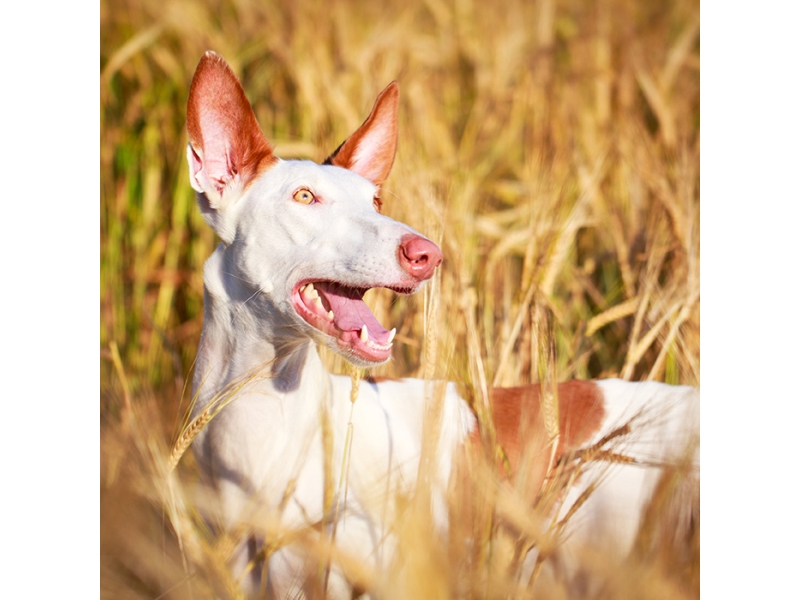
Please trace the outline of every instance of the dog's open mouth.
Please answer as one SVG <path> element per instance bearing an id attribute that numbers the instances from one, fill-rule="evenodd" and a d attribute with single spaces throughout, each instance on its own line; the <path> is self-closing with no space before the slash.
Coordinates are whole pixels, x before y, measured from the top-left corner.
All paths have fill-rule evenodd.
<path id="1" fill-rule="evenodd" d="M 297 287 L 293 293 L 292 298 L 295 309 L 304 320 L 324 333 L 336 339 L 339 347 L 346 352 L 354 355 L 362 360 L 372 363 L 384 362 L 390 358 L 392 345 L 396 330 L 387 330 L 378 321 L 364 302 L 362 297 L 369 288 L 356 288 L 333 282 L 308 282 Z M 398 293 L 410 293 L 415 290 L 408 288 L 389 288 Z"/>

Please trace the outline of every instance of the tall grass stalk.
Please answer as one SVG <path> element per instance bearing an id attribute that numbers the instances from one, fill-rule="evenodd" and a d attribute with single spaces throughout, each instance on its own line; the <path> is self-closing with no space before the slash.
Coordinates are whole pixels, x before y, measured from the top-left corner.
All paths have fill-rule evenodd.
<path id="1" fill-rule="evenodd" d="M 541 381 L 548 390 L 560 379 L 616 376 L 699 384 L 699 3 L 695 0 L 478 1 L 390 0 L 384 2 L 300 0 L 223 0 L 201 3 L 184 0 L 101 0 L 101 299 L 101 594 L 110 598 L 237 597 L 237 584 L 225 566 L 233 547 L 255 531 L 270 542 L 259 559 L 288 543 L 300 544 L 319 565 L 335 561 L 353 580 L 382 597 L 566 597 L 567 586 L 546 568 L 548 549 L 557 546 L 563 525 L 551 522 L 559 491 L 579 470 L 566 468 L 540 491 L 505 485 L 494 468 L 504 455 L 495 442 L 487 388 Z M 411 496 L 393 498 L 395 526 L 398 561 L 388 572 L 372 572 L 309 529 L 285 530 L 278 511 L 258 511 L 240 530 L 214 535 L 200 515 L 213 510 L 213 499 L 198 477 L 189 446 L 200 428 L 237 396 L 229 390 L 191 424 L 181 403 L 202 327 L 202 266 L 218 242 L 194 205 L 185 162 L 185 106 L 193 70 L 207 48 L 222 53 L 240 77 L 262 127 L 282 158 L 322 159 L 365 119 L 377 93 L 396 78 L 400 83 L 399 153 L 383 192 L 384 212 L 426 234 L 440 245 L 446 259 L 426 291 L 410 298 L 375 289 L 365 298 L 381 322 L 397 329 L 393 360 L 370 374 L 460 381 L 471 392 L 490 456 L 465 458 L 466 480 L 453 483 L 446 496 L 453 529 L 447 539 L 430 538 L 428 463 L 435 448 L 435 436 L 424 449 L 419 486 Z M 669 523 L 687 520 L 666 501 L 680 493 L 687 469 L 668 472 L 641 534 L 643 551 L 614 567 L 604 557 L 584 556 L 586 570 L 607 575 L 607 596 L 645 598 L 697 597 L 699 587 L 699 536 L 677 540 Z M 431 383 L 426 431 L 435 431 L 441 390 Z M 540 549 L 541 567 L 525 571 L 523 552 L 533 545 Z M 321 350 L 326 365 L 334 372 L 348 372 L 343 359 Z M 330 483 L 341 457 L 327 457 Z M 332 490 L 325 507 L 334 514 Z M 604 459 L 616 460 L 612 443 Z"/>

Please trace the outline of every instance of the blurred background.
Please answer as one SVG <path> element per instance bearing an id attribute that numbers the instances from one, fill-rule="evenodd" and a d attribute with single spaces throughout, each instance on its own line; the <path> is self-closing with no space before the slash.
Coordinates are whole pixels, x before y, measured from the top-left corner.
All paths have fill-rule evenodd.
<path id="1" fill-rule="evenodd" d="M 185 110 L 190 80 L 204 50 L 220 52 L 240 78 L 262 127 L 280 157 L 322 160 L 366 118 L 378 93 L 393 79 L 401 84 L 399 152 L 383 194 L 383 211 L 438 242 L 446 258 L 435 281 L 420 295 L 399 298 L 384 290 L 371 290 L 366 299 L 381 322 L 398 328 L 393 362 L 372 371 L 377 375 L 443 377 L 475 385 L 478 372 L 489 384 L 512 385 L 545 379 L 612 377 L 699 385 L 699 2 L 695 0 L 554 0 L 479 2 L 472 0 L 218 0 L 101 0 L 101 318 L 102 552 L 106 596 L 153 597 L 167 592 L 171 580 L 137 571 L 151 541 L 164 550 L 169 533 L 159 527 L 152 458 L 171 442 L 188 399 L 185 389 L 202 327 L 202 267 L 218 242 L 196 208 L 186 169 Z M 122 541 L 122 515 L 137 516 L 141 548 Z M 341 360 L 325 354 L 330 370 L 345 372 Z M 699 576 L 699 562 L 690 564 L 688 582 Z M 124 503 L 136 496 L 141 513 Z"/>

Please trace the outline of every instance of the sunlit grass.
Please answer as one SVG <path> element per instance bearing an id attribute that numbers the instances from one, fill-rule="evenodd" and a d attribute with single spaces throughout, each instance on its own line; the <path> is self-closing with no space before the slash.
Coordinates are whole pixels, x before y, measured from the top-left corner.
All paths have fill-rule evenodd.
<path id="1" fill-rule="evenodd" d="M 486 3 L 469 1 L 322 2 L 317 0 L 208 2 L 101 1 L 101 367 L 103 591 L 113 597 L 206 597 L 236 593 L 223 565 L 228 541 L 208 535 L 196 511 L 201 502 L 190 452 L 170 476 L 167 458 L 189 398 L 183 391 L 202 327 L 202 265 L 218 242 L 197 211 L 185 166 L 185 106 L 192 72 L 205 49 L 222 53 L 240 77 L 265 132 L 281 157 L 322 159 L 364 120 L 378 92 L 396 78 L 401 88 L 399 154 L 383 195 L 385 214 L 409 224 L 441 245 L 446 259 L 435 282 L 421 295 L 399 298 L 384 289 L 366 296 L 380 321 L 398 329 L 394 360 L 373 374 L 453 379 L 479 394 L 482 385 L 513 385 L 548 378 L 615 376 L 699 384 L 699 7 L 697 2 L 557 1 Z M 408 527 L 399 538 L 404 571 L 358 574 L 388 597 L 517 597 L 532 593 L 513 567 L 518 540 L 541 538 L 540 521 L 512 492 L 491 486 L 491 476 L 472 466 L 472 484 L 484 491 L 454 531 L 481 541 L 470 547 L 425 537 L 425 515 L 414 498 L 407 499 Z M 649 560 L 631 559 L 613 579 L 613 596 L 660 597 L 698 593 L 699 559 L 690 540 L 685 547 Z M 567 591 L 556 582 L 545 586 L 544 574 L 533 585 L 538 597 L 559 597 Z M 342 360 L 324 354 L 332 371 L 347 372 Z M 324 555 L 327 550 L 309 539 L 309 550 Z"/>

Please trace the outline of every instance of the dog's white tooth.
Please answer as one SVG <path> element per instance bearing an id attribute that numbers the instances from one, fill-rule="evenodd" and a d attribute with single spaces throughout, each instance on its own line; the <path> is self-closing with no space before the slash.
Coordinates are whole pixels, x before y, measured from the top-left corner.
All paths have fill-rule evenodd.
<path id="1" fill-rule="evenodd" d="M 324 308 L 320 297 L 318 296 L 319 295 L 315 296 L 314 301 L 315 307 L 321 310 L 324 310 Z"/>
<path id="2" fill-rule="evenodd" d="M 305 293 L 306 297 L 312 300 L 318 299 L 319 298 L 319 294 L 316 289 L 314 289 L 309 283 L 309 289 L 307 289 Z"/>
<path id="3" fill-rule="evenodd" d="M 305 287 L 310 291 L 308 292 L 315 290 L 314 285 L 313 283 L 308 283 Z"/>
<path id="4" fill-rule="evenodd" d="M 327 314 L 328 319 L 332 322 L 334 321 L 334 314 L 333 310 L 329 310 Z"/>
<path id="5" fill-rule="evenodd" d="M 389 336 L 386 342 L 387 344 L 391 344 L 396 334 L 396 328 L 394 328 L 389 332 Z"/>
<path id="6" fill-rule="evenodd" d="M 360 337 L 361 341 L 365 343 L 369 341 L 369 337 L 366 325 L 363 325 L 360 333 Z"/>
<path id="7" fill-rule="evenodd" d="M 301 293 L 306 289 L 307 285 L 304 284 L 304 285 L 299 288 L 299 290 Z"/>

